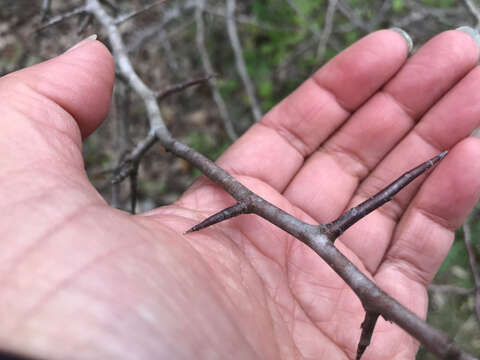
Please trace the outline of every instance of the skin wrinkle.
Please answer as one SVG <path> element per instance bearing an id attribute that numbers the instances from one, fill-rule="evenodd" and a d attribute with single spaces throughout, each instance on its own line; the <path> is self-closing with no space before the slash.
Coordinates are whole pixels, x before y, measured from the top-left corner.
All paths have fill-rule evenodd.
<path id="1" fill-rule="evenodd" d="M 217 273 L 218 274 L 212 266 L 210 262 L 213 259 L 207 259 L 203 253 L 199 251 L 196 247 L 192 245 L 192 240 L 185 236 L 186 242 L 191 250 L 195 251 L 197 255 L 196 257 L 202 262 L 203 266 L 209 269 L 208 273 L 212 276 L 217 277 Z M 235 308 L 235 304 L 230 298 L 226 289 L 226 286 L 220 278 L 217 283 L 221 286 L 222 291 L 220 297 L 222 301 L 227 301 L 230 307 Z M 257 353 L 256 347 L 254 347 L 249 338 L 242 330 L 232 319 L 231 324 L 235 326 L 236 332 L 242 335 L 244 341 L 249 344 L 253 352 Z M 168 229 L 172 232 L 176 232 L 176 229 L 171 228 L 166 222 L 161 222 L 157 221 L 161 218 L 155 218 L 156 225 Z M 230 242 L 236 246 L 239 246 L 242 242 L 232 241 Z M 231 240 L 229 236 L 220 228 L 224 234 L 225 238 Z M 255 271 L 257 277 L 261 282 L 262 280 L 261 276 Z M 224 275 L 224 270 L 219 274 Z M 181 218 L 185 217 L 179 216 Z M 238 263 L 241 265 L 241 262 Z"/>
<path id="2" fill-rule="evenodd" d="M 303 308 L 300 301 L 295 294 L 295 291 L 293 291 L 291 285 L 291 280 L 287 281 L 287 282 L 290 295 L 293 301 L 293 306 L 300 308 L 308 321 L 309 319 L 309 323 L 314 326 L 315 323 L 313 321 L 308 315 L 308 314 Z M 269 292 L 269 296 L 271 300 L 276 306 L 278 308 L 282 308 L 284 307 L 283 303 L 276 300 L 275 292 L 272 292 L 271 287 L 265 281 L 260 273 L 256 271 L 258 278 L 266 285 L 265 288 L 270 290 Z M 288 269 L 288 262 L 286 262 L 284 266 L 264 254 L 262 250 L 258 246 L 254 246 L 257 251 L 265 257 L 272 261 L 281 268 L 285 268 L 285 275 L 289 280 Z M 296 239 L 292 239 L 289 234 L 285 234 L 286 239 L 282 242 L 285 242 L 291 246 L 298 240 Z M 294 327 L 294 322 L 299 320 L 288 321 L 281 316 L 284 320 L 284 324 L 288 325 L 290 322 Z M 320 329 L 316 329 L 326 338 L 331 339 L 324 333 Z M 274 316 L 270 310 L 272 322 L 274 322 Z M 255 268 L 254 264 L 250 258 L 249 262 Z M 288 257 L 287 252 L 289 251 L 285 251 L 286 257 Z M 240 231 L 244 228 L 239 227 Z M 286 314 L 290 312 L 285 312 Z M 245 252 L 242 253 L 246 254 Z"/>
<path id="3" fill-rule="evenodd" d="M 14 82 L 15 88 L 21 86 L 28 90 L 26 91 L 19 89 L 17 98 L 22 99 L 27 95 L 29 100 L 25 101 L 29 106 L 25 109 L 18 105 L 18 100 L 13 101 L 6 104 L 5 103 L 6 109 L 11 108 L 15 112 L 22 115 L 23 119 L 31 120 L 30 107 L 32 101 L 39 104 L 37 111 L 47 111 L 50 116 L 36 116 L 32 124 L 33 125 L 41 124 L 48 129 L 53 130 L 63 135 L 73 143 L 74 143 L 81 154 L 81 147 L 82 149 L 80 131 L 76 122 L 72 114 L 58 104 L 52 99 L 42 94 L 37 93 L 28 83 L 24 82 L 18 83 Z M 45 119 L 51 119 L 52 117 L 50 113 L 58 115 L 55 120 L 55 125 Z M 61 128 L 57 125 L 64 125 L 64 128 Z M 72 130 L 74 131 L 74 135 L 71 134 Z M 50 110 L 45 110 L 46 107 Z M 65 126 L 64 124 L 71 124 Z"/>
<path id="4" fill-rule="evenodd" d="M 7 281 L 7 277 L 12 275 L 17 268 L 28 261 L 28 255 L 32 253 L 36 250 L 41 246 L 45 245 L 44 240 L 54 233 L 63 229 L 79 216 L 85 216 L 89 213 L 85 210 L 92 206 L 96 207 L 99 205 L 95 202 L 92 203 L 84 205 L 75 209 L 75 210 L 61 219 L 59 219 L 58 223 L 51 227 L 46 230 L 43 234 L 39 234 L 37 238 L 32 241 L 27 247 L 18 253 L 18 255 L 13 257 L 13 259 L 8 259 L 6 260 L 13 263 L 11 267 L 6 271 L 4 272 L 4 276 L 0 277 L 0 284 L 5 284 Z M 15 261 L 20 260 L 22 261 Z"/>
<path id="5" fill-rule="evenodd" d="M 143 245 L 147 242 L 143 240 L 143 243 L 139 244 L 128 244 L 124 246 L 114 249 L 104 254 L 97 256 L 85 265 L 80 269 L 69 276 L 42 298 L 24 317 L 26 319 L 31 314 L 35 313 L 38 308 L 40 307 L 53 297 L 58 290 L 63 288 L 76 277 L 80 274 L 86 271 L 93 266 L 101 261 L 110 257 L 114 254 L 118 252 L 124 251 L 126 249 L 130 249 L 138 245 Z M 201 259 L 203 266 L 211 267 L 205 260 L 202 256 L 197 256 L 197 259 Z M 234 326 L 238 334 L 243 334 L 233 320 L 229 323 Z M 243 336 L 246 343 L 250 343 L 249 342 L 244 335 Z M 24 319 L 20 319 L 19 323 L 23 323 Z M 224 300 L 229 297 L 221 296 Z M 215 272 L 210 271 L 209 274 L 215 274 Z M 189 245 L 191 249 L 197 251 L 190 245 Z M 148 235 L 146 238 L 148 239 Z"/>
<path id="6" fill-rule="evenodd" d="M 415 115 L 415 111 L 403 102 L 401 100 L 397 99 L 395 95 L 387 89 L 384 89 L 379 92 L 379 94 L 389 99 L 392 104 L 397 108 L 401 110 L 401 111 L 407 118 L 410 122 L 410 126 L 408 126 L 407 131 L 413 127 L 421 118 L 421 116 L 417 116 Z"/>
<path id="7" fill-rule="evenodd" d="M 99 265 L 104 260 L 118 252 L 146 245 L 154 243 L 148 239 L 150 237 L 146 237 L 143 242 L 139 243 L 131 244 L 115 249 L 109 254 L 108 253 L 97 257 L 87 264 L 75 274 L 72 274 L 71 278 L 78 278 L 78 276 L 92 269 L 92 267 Z M 124 330 L 123 327 L 114 326 L 115 322 L 107 321 L 102 321 L 102 328 L 115 339 L 114 334 L 122 334 L 120 330 Z M 117 318 L 116 314 L 124 314 L 128 311 L 122 311 L 122 308 L 115 311 L 116 307 L 109 307 L 108 310 L 111 318 Z M 145 260 L 151 263 L 156 259 L 153 258 L 147 258 L 139 256 L 136 256 L 136 260 Z M 138 334 L 129 332 L 129 341 L 134 340 L 131 338 L 136 338 Z M 147 322 L 143 322 L 144 326 L 146 323 L 148 327 L 153 330 L 153 326 Z M 100 299 L 99 293 L 95 294 L 95 298 Z M 70 284 L 66 283 L 65 286 L 60 288 L 60 290 Z M 143 340 L 143 336 L 139 335 L 139 339 Z M 88 345 L 91 346 L 91 341 L 87 341 Z M 105 355 L 109 354 L 112 355 L 108 350 Z M 47 303 L 48 299 L 44 302 L 44 306 Z M 116 301 L 117 305 L 121 305 L 122 304 Z M 87 290 L 82 289 L 82 293 Z M 106 305 L 109 302 L 105 301 Z M 52 299 L 53 295 L 49 298 Z M 102 298 L 106 299 L 108 298 L 104 297 Z M 122 339 L 122 336 L 118 337 Z"/>
<path id="8" fill-rule="evenodd" d="M 93 189 L 92 188 L 91 184 L 83 181 L 78 181 L 72 176 L 65 176 L 66 172 L 63 170 L 70 168 L 72 168 L 74 174 L 79 170 L 67 162 L 62 164 L 62 169 L 61 173 L 54 172 L 52 167 L 48 166 L 49 162 L 45 165 L 41 162 L 35 161 L 37 162 L 28 163 L 24 166 L 15 170 L 9 171 L 9 175 L 10 174 L 18 175 L 19 174 L 31 172 L 36 176 L 35 172 L 39 171 L 45 178 L 47 174 L 51 174 L 53 179 L 61 178 L 61 182 L 65 183 L 67 182 L 70 184 L 64 188 L 68 187 L 89 190 Z M 95 197 L 100 204 L 106 205 L 105 200 L 100 196 L 95 193 Z M 6 179 L 10 181 L 11 175 L 9 178 L 5 178 L 0 177 L 0 185 L 5 186 L 4 182 Z M 58 185 L 55 187 L 58 188 Z"/>
<path id="9" fill-rule="evenodd" d="M 434 223 L 440 226 L 453 233 L 455 232 L 458 227 L 458 224 L 455 224 L 445 218 L 440 216 L 441 215 L 435 215 L 419 206 L 417 205 L 419 204 L 414 204 L 413 207 L 413 211 L 416 211 L 415 210 L 421 215 L 429 220 L 429 221 Z"/>
<path id="10" fill-rule="evenodd" d="M 370 171 L 367 161 L 361 157 L 360 153 L 356 154 L 345 146 L 339 144 L 335 144 L 331 142 L 326 142 L 318 151 L 323 152 L 328 156 L 333 159 L 334 162 L 338 164 L 338 167 L 343 169 L 343 170 L 346 175 L 351 177 L 358 183 L 368 175 Z"/>
<path id="11" fill-rule="evenodd" d="M 242 262 L 239 262 L 240 269 L 239 274 L 240 272 L 241 282 L 245 288 L 248 288 L 248 283 L 245 279 L 243 275 L 243 270 Z M 259 301 L 258 296 L 255 296 L 255 297 L 259 303 L 262 303 L 263 307 L 269 310 L 268 304 L 267 306 L 266 303 L 267 301 L 265 291 L 264 289 L 262 292 L 262 300 L 264 301 Z M 271 333 L 275 333 L 275 328 L 273 322 L 273 314 L 269 311 L 270 315 L 270 319 L 269 326 Z M 275 338 L 276 348 L 276 357 L 274 358 L 279 358 L 280 352 L 280 345 L 278 342 L 277 337 L 273 337 Z M 255 272 L 259 280 L 262 281 L 261 276 L 257 273 Z M 261 354 L 256 353 L 260 359 L 262 354 Z M 254 269 L 253 265 L 249 265 L 252 267 L 253 271 Z M 245 253 L 243 249 L 242 248 L 242 252 Z"/>
<path id="12" fill-rule="evenodd" d="M 278 132 L 281 128 L 287 135 L 285 141 L 297 150 L 303 158 L 307 157 L 317 149 L 312 147 L 312 146 L 302 139 L 300 135 L 295 134 L 295 127 L 291 127 L 289 131 L 286 126 L 280 122 L 267 121 L 263 121 L 259 123 L 269 127 Z M 322 109 L 325 107 L 335 107 L 337 112 L 339 110 L 344 113 L 342 118 L 338 119 L 339 123 L 336 128 L 339 128 L 352 114 L 344 108 L 337 100 L 336 96 L 332 92 L 325 88 L 316 80 L 315 76 L 311 76 L 302 86 L 306 86 L 310 83 L 314 85 L 317 96 L 322 95 Z M 294 110 L 295 114 L 288 114 L 294 118 L 299 117 L 301 121 L 307 121 L 308 117 L 304 114 L 301 114 L 299 110 Z M 301 148 L 293 144 L 296 142 L 301 143 Z M 291 141 L 288 137 L 292 137 L 295 141 Z M 331 100 L 324 99 L 325 96 Z M 285 138 L 280 132 L 279 135 Z M 295 116 L 299 112 L 300 116 Z M 291 111 L 292 106 L 288 109 Z M 315 112 L 319 112 L 317 108 Z M 268 117 L 264 118 L 268 120 Z M 335 129 L 332 130 L 333 133 Z"/>
<path id="13" fill-rule="evenodd" d="M 368 72 L 363 69 L 370 69 L 377 66 L 381 68 L 385 61 L 385 52 L 383 47 L 379 45 L 375 47 L 368 47 L 363 50 L 358 60 L 358 65 L 360 69 L 353 74 L 349 74 L 350 69 L 342 70 L 344 72 L 354 77 L 353 78 L 352 82 L 361 82 L 370 83 L 371 86 L 364 92 L 373 95 L 383 84 L 387 84 L 390 80 L 402 67 L 406 60 L 406 56 L 408 52 L 405 42 L 403 41 L 406 52 L 400 64 L 398 64 L 388 71 L 390 73 L 386 76 L 382 75 L 382 84 L 372 86 L 374 85 L 369 76 L 365 76 Z M 324 84 L 323 87 L 332 93 L 338 105 L 342 107 L 349 114 L 356 110 L 370 98 L 370 96 L 362 99 L 354 99 L 357 101 L 349 106 L 345 103 L 345 101 L 338 97 L 334 90 L 329 89 Z M 320 71 L 325 71 L 328 69 L 323 67 Z M 319 80 L 314 76 L 313 78 L 317 81 Z M 343 78 L 346 76 L 341 76 L 338 78 Z M 357 78 L 356 75 L 362 75 Z M 318 84 L 322 86 L 321 82 Z"/>
<path id="14" fill-rule="evenodd" d="M 323 331 L 321 329 L 317 324 L 322 322 L 320 321 L 315 321 L 306 309 L 302 306 L 302 302 L 300 298 L 296 293 L 296 292 L 292 287 L 292 283 L 293 281 L 290 275 L 291 273 L 291 268 L 293 264 L 288 260 L 286 263 L 286 275 L 288 287 L 291 295 L 294 302 L 294 306 L 300 309 L 305 317 L 304 322 L 308 320 L 311 325 L 315 327 L 320 334 L 325 338 L 330 340 L 335 346 L 339 352 L 345 352 L 339 348 L 337 344 L 333 341 L 334 339 Z M 292 327 L 295 322 L 300 320 L 295 315 L 296 319 L 293 319 Z M 295 241 L 299 241 L 296 239 L 291 239 L 292 246 Z M 335 302 L 335 308 L 338 308 L 338 302 Z M 275 302 L 278 306 L 282 307 L 282 304 Z M 292 248 L 290 245 L 289 250 L 290 248 L 290 252 Z M 297 314 L 294 311 L 293 314 Z M 344 287 L 347 285 L 345 283 Z"/>
<path id="15" fill-rule="evenodd" d="M 258 125 L 275 132 L 280 138 L 284 140 L 286 144 L 287 144 L 298 153 L 299 156 L 304 159 L 309 154 L 308 146 L 303 140 L 292 131 L 290 131 L 284 126 L 280 124 L 274 125 L 274 123 L 264 122 L 259 122 Z M 301 166 L 299 164 L 299 169 Z"/>
<path id="16" fill-rule="evenodd" d="M 46 305 L 49 301 L 55 297 L 55 294 L 65 288 L 78 277 L 83 273 L 87 271 L 98 263 L 110 256 L 114 255 L 116 253 L 126 249 L 131 249 L 131 248 L 143 244 L 138 244 L 138 239 L 134 239 L 135 243 L 126 244 L 123 246 L 111 249 L 104 253 L 96 256 L 78 269 L 69 274 L 63 279 L 60 281 L 31 306 L 18 320 L 17 325 L 13 327 L 12 332 L 19 332 L 19 329 L 36 313 L 41 313 L 40 309 Z"/>
<path id="17" fill-rule="evenodd" d="M 347 106 L 333 90 L 328 88 L 324 83 L 323 85 L 321 80 L 317 74 L 314 74 L 314 75 L 310 77 L 315 85 L 322 91 L 332 98 L 334 104 L 340 108 L 346 115 L 344 121 L 350 117 L 355 108 L 351 109 Z M 358 64 L 361 65 L 361 63 Z"/>
<path id="18" fill-rule="evenodd" d="M 268 174 L 250 174 L 251 171 L 242 171 L 237 169 L 236 164 L 231 162 L 227 165 L 222 165 L 223 169 L 236 178 L 243 184 L 242 180 L 249 180 L 257 182 L 261 181 L 262 183 L 266 184 L 272 188 L 275 189 L 279 188 L 279 184 L 276 184 L 267 178 Z M 257 123 L 253 126 L 261 127 L 267 130 L 272 132 L 276 135 L 296 152 L 299 156 L 299 158 L 296 171 L 301 168 L 304 158 L 293 145 L 273 128 L 262 122 Z M 288 186 L 288 182 L 287 184 L 282 184 L 281 188 L 277 190 L 280 191 Z M 215 184 L 211 184 L 215 187 L 219 186 Z M 199 188 L 191 188 L 196 190 Z"/>

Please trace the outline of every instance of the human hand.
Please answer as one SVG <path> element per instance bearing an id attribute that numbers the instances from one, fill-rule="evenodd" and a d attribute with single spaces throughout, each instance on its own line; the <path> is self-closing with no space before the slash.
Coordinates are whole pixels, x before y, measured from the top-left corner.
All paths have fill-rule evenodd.
<path id="1" fill-rule="evenodd" d="M 0 231 L 4 242 L 0 258 L 0 314 L 0 346 L 46 358 L 136 358 L 341 359 L 354 358 L 364 311 L 356 296 L 330 268 L 306 246 L 255 215 L 242 216 L 186 236 L 183 232 L 214 212 L 234 203 L 224 191 L 202 177 L 174 204 L 135 217 L 108 207 L 91 185 L 85 174 L 80 148 L 82 138 L 95 129 L 107 113 L 113 80 L 113 64 L 110 56 L 101 43 L 92 40 L 52 60 L 0 79 L 0 102 L 2 106 L 2 212 Z M 420 316 L 425 317 L 427 305 L 426 288 L 449 249 L 454 233 L 478 198 L 480 188 L 479 141 L 468 136 L 480 121 L 479 49 L 467 34 L 455 30 L 438 35 L 407 60 L 408 47 L 395 31 L 380 31 L 367 36 L 336 57 L 255 125 L 220 158 L 217 163 L 258 194 L 304 221 L 317 224 L 332 221 L 347 208 L 366 199 L 405 171 L 448 148 L 450 153 L 429 175 L 413 182 L 389 203 L 352 227 L 336 242 L 336 246 L 383 289 Z M 395 325 L 379 320 L 372 342 L 364 359 L 414 359 L 418 344 Z"/>

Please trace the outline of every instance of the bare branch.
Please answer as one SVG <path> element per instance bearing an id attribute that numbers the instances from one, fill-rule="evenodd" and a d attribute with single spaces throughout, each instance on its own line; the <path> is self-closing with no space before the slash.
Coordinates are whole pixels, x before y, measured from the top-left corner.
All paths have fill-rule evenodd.
<path id="1" fill-rule="evenodd" d="M 116 25 L 120 24 L 149 10 L 156 6 L 161 4 L 165 2 L 167 0 L 161 0 L 147 5 L 139 9 L 134 10 L 126 14 L 120 15 L 116 17 L 115 21 L 114 21 Z"/>
<path id="2" fill-rule="evenodd" d="M 273 25 L 260 21 L 253 17 L 247 16 L 242 14 L 238 14 L 240 15 L 235 16 L 235 21 L 239 24 L 247 25 L 251 25 L 259 28 L 265 30 L 283 32 L 289 32 L 297 30 L 292 27 L 288 27 L 283 26 L 283 27 Z M 226 12 L 225 8 L 221 7 L 212 7 L 205 5 L 204 12 L 212 15 L 224 18 L 226 17 Z"/>
<path id="3" fill-rule="evenodd" d="M 480 30 L 480 9 L 478 8 L 477 7 L 472 0 L 463 0 L 467 7 L 470 13 L 475 17 L 476 21 L 476 29 L 479 30 Z"/>
<path id="4" fill-rule="evenodd" d="M 203 13 L 205 4 L 204 0 L 196 0 L 195 18 L 196 22 L 196 44 L 201 56 L 202 65 L 206 73 L 211 74 L 215 72 L 211 63 L 205 43 Z M 210 83 L 212 94 L 213 92 L 213 97 L 219 111 L 220 116 L 223 122 L 227 134 L 231 140 L 235 140 L 237 137 L 233 124 L 227 110 L 227 107 L 218 89 L 214 78 Z"/>
<path id="5" fill-rule="evenodd" d="M 46 22 L 40 25 L 37 29 L 37 31 L 41 31 L 49 27 L 53 26 L 70 18 L 83 13 L 87 11 L 85 6 L 81 6 L 70 11 L 62 14 L 60 14 L 51 18 Z"/>
<path id="6" fill-rule="evenodd" d="M 260 121 L 262 114 L 260 107 L 256 98 L 253 84 L 248 74 L 246 65 L 243 56 L 243 50 L 238 35 L 235 19 L 236 0 L 226 0 L 226 19 L 227 29 L 230 41 L 235 57 L 236 67 L 245 88 L 249 100 L 252 113 L 255 121 Z"/>
<path id="7" fill-rule="evenodd" d="M 359 17 L 354 8 L 353 10 L 351 7 L 346 1 L 342 0 L 338 0 L 338 10 L 353 24 L 360 29 L 366 32 L 371 32 L 373 29 L 370 27 L 371 25 L 362 20 L 360 16 Z"/>
<path id="8" fill-rule="evenodd" d="M 456 295 L 465 296 L 471 295 L 475 293 L 475 289 L 468 289 L 460 287 L 453 285 L 446 285 L 430 284 L 428 288 L 428 291 L 435 292 L 443 292 L 452 294 Z"/>
<path id="9" fill-rule="evenodd" d="M 82 20 L 79 25 L 79 27 L 77 31 L 77 35 L 78 35 L 84 32 L 85 30 L 91 22 L 93 18 L 94 17 L 90 14 L 85 14 L 84 18 Z"/>
<path id="10" fill-rule="evenodd" d="M 332 32 L 333 26 L 333 21 L 335 14 L 338 0 L 329 0 L 326 14 L 324 20 L 324 27 L 320 37 L 320 39 L 317 51 L 317 61 L 322 61 L 326 48 L 327 44 Z"/>
<path id="11" fill-rule="evenodd" d="M 43 21 L 49 16 L 51 9 L 51 0 L 44 0 L 42 1 L 41 14 L 41 21 Z"/>
<path id="12" fill-rule="evenodd" d="M 161 134 L 167 138 L 171 136 L 164 123 L 156 98 L 155 93 L 149 88 L 145 84 L 138 76 L 134 70 L 125 50 L 121 35 L 117 27 L 113 18 L 103 9 L 98 0 L 86 0 L 87 6 L 87 11 L 91 12 L 107 31 L 110 42 L 118 68 L 134 91 L 140 95 L 145 104 L 152 133 Z"/>
<path id="13" fill-rule="evenodd" d="M 160 90 L 155 93 L 157 97 L 158 101 L 160 101 L 173 94 L 182 91 L 187 88 L 193 86 L 203 83 L 207 82 L 207 81 L 216 76 L 216 74 L 211 74 L 202 77 L 184 82 L 177 84 L 169 86 L 167 88 Z"/>
<path id="14" fill-rule="evenodd" d="M 468 256 L 470 266 L 473 276 L 475 287 L 475 309 L 478 320 L 480 321 L 480 277 L 479 270 L 477 266 L 475 252 L 472 245 L 471 227 L 468 219 L 463 226 L 464 237 L 464 241 Z"/>
<path id="15" fill-rule="evenodd" d="M 326 225 L 328 230 L 327 234 L 333 241 L 347 229 L 361 219 L 376 209 L 392 199 L 394 195 L 398 193 L 402 189 L 416 178 L 432 167 L 446 156 L 447 151 L 446 151 L 405 173 L 392 183 L 378 193 L 362 203 L 346 212 L 337 219 Z"/>
<path id="16" fill-rule="evenodd" d="M 106 6 L 110 8 L 115 14 L 119 12 L 120 10 L 118 6 L 116 4 L 109 0 L 98 0 L 101 2 L 99 3 L 103 3 Z"/>
<path id="17" fill-rule="evenodd" d="M 151 147 L 154 143 L 158 140 L 155 133 L 151 131 L 146 138 L 139 142 L 137 144 L 135 147 L 122 162 L 115 171 L 115 177 L 110 181 L 114 184 L 119 183 L 132 174 L 136 169 L 140 161 L 143 156 Z"/>

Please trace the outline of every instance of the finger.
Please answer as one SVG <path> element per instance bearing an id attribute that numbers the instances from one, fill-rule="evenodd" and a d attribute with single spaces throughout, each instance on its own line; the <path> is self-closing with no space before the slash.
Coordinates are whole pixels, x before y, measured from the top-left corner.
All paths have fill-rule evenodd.
<path id="1" fill-rule="evenodd" d="M 476 67 L 426 114 L 421 121 L 393 151 L 385 159 L 362 184 L 350 205 L 357 204 L 365 200 L 393 180 L 403 172 L 432 157 L 444 150 L 452 147 L 471 133 L 480 123 L 480 67 Z M 374 271 L 383 257 L 386 250 L 390 245 L 391 237 L 397 222 L 412 199 L 425 177 L 424 175 L 405 188 L 391 201 L 355 225 L 355 231 L 347 232 L 342 236 L 341 241 L 359 256 L 370 271 Z M 367 245 L 364 240 L 357 237 L 359 232 L 370 238 L 375 237 L 375 242 Z"/>
<path id="2" fill-rule="evenodd" d="M 113 64 L 111 56 L 105 46 L 95 40 L 89 40 L 73 50 L 48 61 L 8 75 L 0 79 L 0 105 L 2 116 L 0 144 L 0 166 L 2 170 L 0 175 L 1 203 L 0 231 L 2 238 L 13 240 L 2 250 L 0 262 L 5 273 L 11 274 L 13 267 L 19 265 L 30 251 L 35 254 L 37 245 L 52 237 L 52 233 L 65 229 L 64 225 L 70 225 L 73 219 L 78 220 L 88 207 L 90 211 L 98 211 L 98 205 L 105 206 L 104 202 L 87 179 L 81 149 L 81 135 L 86 136 L 103 120 L 108 110 L 113 81 Z M 20 227 L 18 219 L 25 219 Z"/>
<path id="3" fill-rule="evenodd" d="M 428 109 L 477 64 L 479 53 L 478 48 L 469 36 L 459 31 L 448 31 L 434 38 L 422 47 L 404 66 L 386 86 L 357 111 L 345 125 L 332 137 L 325 142 L 318 151 L 314 153 L 285 190 L 284 195 L 295 204 L 303 209 L 322 224 L 331 221 L 345 210 L 360 182 L 405 135 Z M 374 184 L 383 187 L 395 178 L 395 170 L 408 170 L 408 167 L 399 168 L 400 162 Z M 370 197 L 378 190 L 370 187 L 368 192 L 364 190 L 361 195 Z M 462 137 L 471 127 L 471 123 L 462 123 Z M 413 164 L 426 160 L 429 157 L 413 157 Z M 353 201 L 358 204 L 358 198 Z"/>
<path id="4" fill-rule="evenodd" d="M 218 164 L 234 175 L 240 175 L 252 177 L 262 180 L 281 192 L 302 165 L 305 157 L 313 151 L 327 138 L 350 116 L 350 112 L 356 109 L 386 82 L 401 67 L 407 56 L 409 50 L 406 42 L 396 31 L 384 30 L 374 33 L 362 39 L 341 53 L 333 59 L 266 115 L 262 121 L 254 126 L 244 135 L 218 160 Z M 262 159 L 260 163 L 251 159 Z"/>
<path id="5" fill-rule="evenodd" d="M 9 119 L 2 124 L 2 139 L 0 143 L 0 151 L 11 156 L 2 158 L 2 165 L 20 169 L 28 164 L 42 164 L 49 168 L 60 160 L 69 166 L 74 165 L 80 170 L 84 167 L 81 152 L 81 136 L 85 136 L 95 129 L 105 117 L 108 111 L 113 84 L 113 60 L 107 49 L 99 41 L 89 40 L 72 50 L 46 62 L 10 74 L 0 79 L 0 101 L 3 119 Z"/>
<path id="6" fill-rule="evenodd" d="M 454 147 L 424 183 L 396 229 L 394 240 L 382 263 L 375 274 L 375 279 L 381 288 L 385 290 L 404 304 L 411 304 L 421 297 L 424 304 L 417 304 L 417 313 L 425 315 L 427 306 L 426 293 L 426 287 L 430 283 L 448 252 L 454 238 L 454 232 L 464 221 L 466 217 L 480 197 L 480 164 L 478 160 L 480 153 L 480 140 L 475 138 L 468 138 Z"/>

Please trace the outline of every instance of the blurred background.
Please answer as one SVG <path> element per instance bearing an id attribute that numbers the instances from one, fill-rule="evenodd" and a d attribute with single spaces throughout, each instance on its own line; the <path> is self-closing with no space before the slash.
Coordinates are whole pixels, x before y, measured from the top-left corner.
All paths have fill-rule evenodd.
<path id="1" fill-rule="evenodd" d="M 476 0 L 246 0 L 168 0 L 159 2 L 138 0 L 120 1 L 106 0 L 101 3 L 110 15 L 116 17 L 128 55 L 137 72 L 150 88 L 158 91 L 163 118 L 173 136 L 212 159 L 217 158 L 227 147 L 262 115 L 293 90 L 320 66 L 355 41 L 377 29 L 399 27 L 407 31 L 413 39 L 414 51 L 438 32 L 467 25 L 480 30 L 480 2 Z M 128 177 L 118 184 L 112 185 L 112 179 L 118 176 L 119 166 L 132 148 L 148 135 L 149 125 L 143 102 L 119 74 L 116 82 L 110 115 L 99 129 L 83 143 L 87 171 L 92 182 L 111 205 L 129 211 L 132 204 L 132 179 L 135 190 L 135 210 L 139 212 L 174 202 L 200 173 L 184 161 L 166 153 L 159 144 L 153 145 L 141 159 L 137 176 Z M 95 34 L 109 46 L 105 29 L 82 11 L 84 0 L 0 0 L 0 75 L 43 61 L 61 53 L 85 37 Z M 480 284 L 477 261 L 480 255 L 480 222 L 476 209 L 468 222 L 457 233 L 456 239 L 431 288 L 429 323 L 445 332 L 463 348 L 476 356 L 480 356 Z M 435 358 L 421 349 L 417 359 L 431 359 Z"/>

